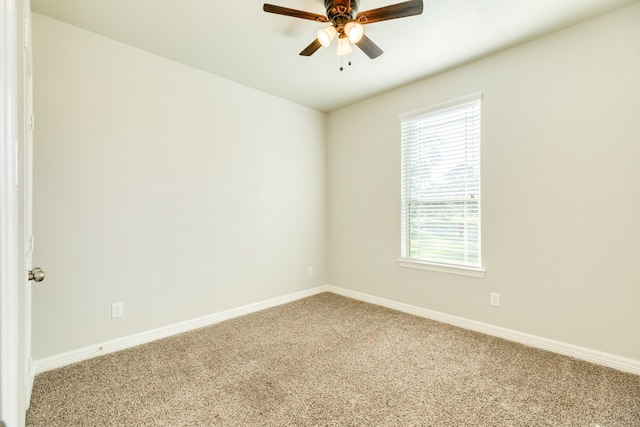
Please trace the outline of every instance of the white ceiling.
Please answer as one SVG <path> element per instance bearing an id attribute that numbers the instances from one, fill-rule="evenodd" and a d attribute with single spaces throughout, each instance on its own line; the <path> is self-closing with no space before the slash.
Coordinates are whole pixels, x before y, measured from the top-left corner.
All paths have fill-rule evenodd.
<path id="1" fill-rule="evenodd" d="M 384 54 L 372 61 L 356 47 L 351 57 L 352 65 L 341 72 L 335 44 L 306 58 L 297 54 L 315 38 L 315 32 L 326 24 L 262 12 L 263 0 L 30 0 L 34 11 L 193 67 L 324 112 L 328 112 L 456 66 L 637 2 L 639 0 L 425 0 L 423 15 L 370 24 L 365 27 L 366 34 L 384 50 Z M 321 14 L 325 13 L 323 0 L 267 0 L 272 4 Z M 386 6 L 403 0 L 361 0 L 360 11 Z"/>

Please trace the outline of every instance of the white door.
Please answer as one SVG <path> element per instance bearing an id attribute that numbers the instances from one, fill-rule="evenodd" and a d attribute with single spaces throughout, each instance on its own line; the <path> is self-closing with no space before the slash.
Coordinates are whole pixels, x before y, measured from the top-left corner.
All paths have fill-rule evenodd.
<path id="1" fill-rule="evenodd" d="M 33 152 L 33 134 L 35 123 L 33 112 L 33 82 L 30 10 L 30 1 L 24 1 L 24 25 L 22 49 L 23 71 L 23 134 L 22 161 L 20 165 L 22 172 L 21 187 L 19 191 L 23 199 L 21 204 L 22 212 L 22 245 L 24 256 L 22 277 L 24 285 L 22 298 L 24 302 L 22 335 L 24 344 L 24 355 L 23 359 L 25 376 L 24 380 L 25 390 L 25 408 L 29 407 L 34 378 L 32 369 L 31 334 L 31 316 L 32 296 L 31 291 L 32 281 L 29 274 L 32 269 L 32 257 L 34 246 L 34 239 L 32 225 L 32 204 L 33 184 L 32 180 Z"/>
<path id="2" fill-rule="evenodd" d="M 30 369 L 31 349 L 31 285 L 29 279 L 32 246 L 31 231 L 32 104 L 31 93 L 30 0 L 5 0 L 0 3 L 0 316 L 0 425 L 24 427 L 24 418 L 30 392 L 32 374 Z"/>

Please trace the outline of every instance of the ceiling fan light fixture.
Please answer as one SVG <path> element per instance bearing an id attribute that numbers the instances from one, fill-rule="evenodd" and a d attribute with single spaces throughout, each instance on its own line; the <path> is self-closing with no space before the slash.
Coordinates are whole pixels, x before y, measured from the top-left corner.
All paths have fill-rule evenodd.
<path id="1" fill-rule="evenodd" d="M 364 11 L 358 12 L 360 0 L 324 0 L 326 15 L 319 14 L 266 3 L 262 6 L 264 12 L 324 23 L 332 25 L 317 32 L 317 37 L 305 48 L 300 52 L 300 56 L 311 56 L 322 47 L 328 47 L 338 34 L 338 50 L 337 54 L 341 56 L 351 54 L 353 43 L 371 59 L 375 59 L 382 54 L 383 50 L 364 34 L 363 25 L 371 23 L 398 19 L 423 14 L 423 0 L 401 0 L 401 2 Z"/>
<path id="2" fill-rule="evenodd" d="M 362 38 L 364 34 L 364 29 L 363 25 L 355 21 L 351 21 L 345 25 L 344 30 L 347 35 L 349 39 L 352 43 L 358 43 Z"/>
<path id="3" fill-rule="evenodd" d="M 352 50 L 351 44 L 348 37 L 339 37 L 338 42 L 338 46 L 337 55 L 342 56 L 350 54 Z"/>
<path id="4" fill-rule="evenodd" d="M 318 31 L 317 34 L 317 38 L 320 43 L 324 47 L 328 47 L 331 43 L 337 32 L 335 26 L 330 26 L 325 28 Z"/>

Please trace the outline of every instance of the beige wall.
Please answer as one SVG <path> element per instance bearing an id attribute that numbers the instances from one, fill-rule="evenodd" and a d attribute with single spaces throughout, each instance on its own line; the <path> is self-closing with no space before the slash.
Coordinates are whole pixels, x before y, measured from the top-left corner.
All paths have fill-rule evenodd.
<path id="1" fill-rule="evenodd" d="M 35 263 L 46 271 L 47 279 L 34 290 L 34 360 L 46 357 L 322 285 L 327 283 L 325 259 L 325 139 L 326 115 L 170 61 L 34 13 L 36 131 L 35 136 Z M 110 319 L 110 303 L 124 301 L 124 318 Z M 314 266 L 314 277 L 307 276 L 307 266 Z"/>
<path id="2" fill-rule="evenodd" d="M 582 347 L 640 360 L 640 315 L 640 166 L 640 3 L 558 33 L 500 53 L 329 114 L 328 128 L 329 260 L 331 285 Z M 483 92 L 482 129 L 482 246 L 486 276 L 482 279 L 402 268 L 396 263 L 400 253 L 400 160 L 398 115 L 477 92 Z M 496 308 L 489 306 L 489 293 L 500 292 L 503 306 Z"/>

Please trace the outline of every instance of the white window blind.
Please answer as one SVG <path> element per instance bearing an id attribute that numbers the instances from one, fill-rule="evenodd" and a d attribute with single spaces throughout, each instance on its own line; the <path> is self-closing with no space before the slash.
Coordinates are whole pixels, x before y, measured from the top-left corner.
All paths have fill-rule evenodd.
<path id="1" fill-rule="evenodd" d="M 401 258 L 404 260 L 475 269 L 481 269 L 480 220 L 480 129 L 481 98 L 478 94 L 460 100 L 401 116 L 401 157 L 402 189 L 401 208 L 402 228 L 401 232 L 402 244 Z"/>

